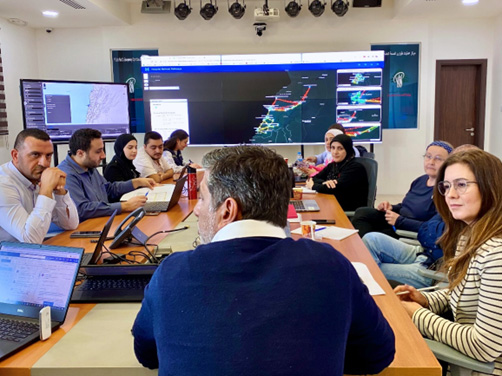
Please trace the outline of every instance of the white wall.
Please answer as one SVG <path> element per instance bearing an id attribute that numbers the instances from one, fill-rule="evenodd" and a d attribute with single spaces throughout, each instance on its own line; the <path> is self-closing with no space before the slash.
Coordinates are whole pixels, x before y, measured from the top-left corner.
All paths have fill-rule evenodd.
<path id="1" fill-rule="evenodd" d="M 56 29 L 50 34 L 37 29 L 35 42 L 38 52 L 39 78 L 107 81 L 111 79 L 110 49 L 149 48 L 158 48 L 161 55 L 178 54 L 265 53 L 356 50 L 368 50 L 371 43 L 421 43 L 421 75 L 419 105 L 419 128 L 414 130 L 383 130 L 384 144 L 375 146 L 376 158 L 379 163 L 379 180 L 378 185 L 380 194 L 402 194 L 408 189 L 411 181 L 423 172 L 421 156 L 426 146 L 433 138 L 435 76 L 435 59 L 455 59 L 488 58 L 487 113 L 486 120 L 487 150 L 496 150 L 501 144 L 493 136 L 500 138 L 502 131 L 491 129 L 492 119 L 500 121 L 500 101 L 502 93 L 498 92 L 494 97 L 499 104 L 492 104 L 492 80 L 502 74 L 502 68 L 496 68 L 495 62 L 501 60 L 500 51 L 494 56 L 494 46 L 501 44 L 502 21 L 493 19 L 434 21 L 403 19 L 393 19 L 393 14 L 385 9 L 371 10 L 371 13 L 353 9 L 343 18 L 336 17 L 328 10 L 321 18 L 314 18 L 305 8 L 297 19 L 282 17 L 278 23 L 270 23 L 261 38 L 256 36 L 250 11 L 254 4 L 249 5 L 246 15 L 239 21 L 230 17 L 222 2 L 219 12 L 212 21 L 204 21 L 197 13 L 197 9 L 184 21 L 177 20 L 173 15 L 141 15 L 133 3 L 132 25 L 94 29 Z M 183 152 L 187 158 L 198 161 L 208 149 L 192 147 Z M 298 147 L 276 147 L 278 151 L 292 161 L 295 157 Z M 307 156 L 322 151 L 322 146 L 309 146 L 305 148 Z M 9 118 L 21 125 L 21 111 L 12 114 L 9 108 Z M 27 72 L 16 72 L 15 75 L 21 76 Z"/>
<path id="2" fill-rule="evenodd" d="M 10 160 L 10 151 L 17 133 L 23 129 L 21 103 L 19 85 L 19 78 L 38 77 L 38 63 L 37 48 L 34 29 L 26 27 L 21 27 L 10 24 L 4 19 L 0 17 L 0 40 L 2 52 L 2 58 L 6 97 L 7 117 L 9 128 L 9 137 L 0 137 L 0 164 Z"/>

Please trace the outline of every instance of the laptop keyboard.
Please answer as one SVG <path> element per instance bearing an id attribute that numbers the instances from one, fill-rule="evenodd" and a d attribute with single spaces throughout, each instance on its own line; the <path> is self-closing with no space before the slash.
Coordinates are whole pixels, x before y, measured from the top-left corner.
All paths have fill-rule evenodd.
<path id="1" fill-rule="evenodd" d="M 149 282 L 151 278 L 151 274 L 147 276 L 143 276 L 131 278 L 94 278 L 88 279 L 81 284 L 78 288 L 82 290 L 127 290 L 131 289 L 136 290 L 140 289 L 143 290 Z"/>
<path id="2" fill-rule="evenodd" d="M 290 203 L 294 206 L 295 210 L 305 210 L 305 207 L 303 201 L 297 200 L 291 200 Z"/>
<path id="3" fill-rule="evenodd" d="M 0 340 L 6 340 L 15 342 L 19 342 L 28 336 L 38 331 L 39 327 L 38 323 L 7 319 L 3 318 L 0 318 Z"/>

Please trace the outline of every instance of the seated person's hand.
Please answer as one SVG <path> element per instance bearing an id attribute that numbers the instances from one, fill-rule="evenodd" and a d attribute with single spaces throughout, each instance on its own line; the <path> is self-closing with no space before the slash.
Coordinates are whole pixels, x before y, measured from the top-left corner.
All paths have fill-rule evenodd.
<path id="1" fill-rule="evenodd" d="M 53 192 L 59 195 L 63 195 L 66 194 L 65 186 L 66 182 L 66 175 L 63 171 L 56 167 L 49 167 L 44 170 L 40 178 L 40 194 L 49 195 Z"/>
<path id="2" fill-rule="evenodd" d="M 332 189 L 336 188 L 337 182 L 337 180 L 328 180 L 322 183 L 322 184 L 327 186 Z"/>
<path id="3" fill-rule="evenodd" d="M 311 156 L 304 159 L 309 162 L 316 163 L 317 161 L 317 157 L 315 156 Z"/>
<path id="4" fill-rule="evenodd" d="M 315 169 L 307 167 L 308 166 L 302 166 L 297 168 L 308 176 L 317 172 Z"/>
<path id="5" fill-rule="evenodd" d="M 122 205 L 122 211 L 127 212 L 129 212 L 144 206 L 147 200 L 147 197 L 143 195 L 139 195 L 141 196 L 137 196 L 133 197 L 126 201 L 121 203 Z"/>
<path id="6" fill-rule="evenodd" d="M 390 210 L 386 210 L 385 217 L 386 220 L 389 225 L 394 226 L 399 216 L 400 215 Z"/>
<path id="7" fill-rule="evenodd" d="M 134 180 L 136 184 L 133 184 L 135 188 L 141 187 L 145 187 L 151 189 L 155 188 L 154 187 L 160 185 L 156 183 L 154 179 L 150 178 L 136 178 L 138 179 L 134 179 Z"/>
<path id="8" fill-rule="evenodd" d="M 383 201 L 385 202 L 382 202 L 378 205 L 377 210 L 381 211 L 385 211 L 390 210 L 392 209 L 392 205 L 387 201 Z"/>
<path id="9" fill-rule="evenodd" d="M 196 169 L 201 169 L 204 168 L 200 165 L 196 163 L 190 163 L 189 166 Z"/>
<path id="10" fill-rule="evenodd" d="M 314 182 L 312 178 L 309 178 L 306 182 L 306 186 L 308 189 L 312 189 L 314 184 Z"/>

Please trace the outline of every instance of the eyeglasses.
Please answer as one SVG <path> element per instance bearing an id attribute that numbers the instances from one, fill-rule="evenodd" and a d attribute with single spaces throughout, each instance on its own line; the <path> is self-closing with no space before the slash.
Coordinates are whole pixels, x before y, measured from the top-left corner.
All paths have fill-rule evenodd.
<path id="1" fill-rule="evenodd" d="M 425 154 L 424 156 L 423 154 L 424 159 L 428 161 L 433 160 L 436 162 L 443 162 L 446 160 L 438 156 L 433 157 L 433 156 L 429 154 Z"/>
<path id="2" fill-rule="evenodd" d="M 447 181 L 440 181 L 438 184 L 438 190 L 441 195 L 445 196 L 450 190 L 452 185 L 457 193 L 460 195 L 464 194 L 467 190 L 469 184 L 477 184 L 477 182 L 475 181 L 469 181 L 465 179 L 456 179 L 451 183 Z"/>

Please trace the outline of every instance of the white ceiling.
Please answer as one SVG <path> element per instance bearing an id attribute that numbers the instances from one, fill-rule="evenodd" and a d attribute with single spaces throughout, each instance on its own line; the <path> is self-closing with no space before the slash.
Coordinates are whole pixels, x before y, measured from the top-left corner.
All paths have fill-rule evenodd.
<path id="1" fill-rule="evenodd" d="M 28 27 L 37 28 L 71 28 L 128 25 L 130 21 L 132 12 L 140 13 L 141 4 L 142 0 L 71 0 L 81 5 L 86 9 L 76 9 L 64 3 L 65 0 L 0 0 L 0 17 L 7 19 L 15 18 L 26 22 Z M 350 9 L 346 16 L 356 19 L 361 18 L 366 20 L 387 10 L 393 11 L 394 18 L 474 18 L 495 17 L 502 14 L 502 0 L 480 0 L 477 5 L 463 6 L 461 0 L 382 0 L 382 9 Z M 60 13 L 58 17 L 54 19 L 44 17 L 41 12 L 45 10 L 54 10 Z M 271 6 L 283 8 L 284 0 L 270 0 Z M 247 3 L 261 4 L 264 0 L 247 0 Z M 226 6 L 226 0 L 220 0 L 220 7 Z M 199 1 L 192 1 L 195 8 Z M 279 2 L 277 6 L 273 1 Z M 155 18 L 158 15 L 150 15 Z M 302 0 L 306 4 L 307 0 Z"/>

